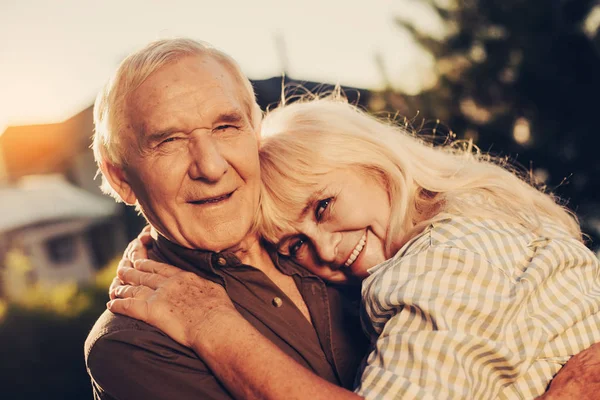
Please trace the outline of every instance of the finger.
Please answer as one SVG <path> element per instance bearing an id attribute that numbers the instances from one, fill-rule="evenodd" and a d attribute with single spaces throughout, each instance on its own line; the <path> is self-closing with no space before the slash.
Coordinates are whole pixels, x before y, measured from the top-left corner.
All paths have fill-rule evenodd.
<path id="1" fill-rule="evenodd" d="M 118 299 L 112 300 L 107 303 L 107 308 L 112 312 L 122 314 L 148 323 L 148 303 L 144 300 L 137 299 L 133 298 L 126 298 L 124 299 Z"/>
<path id="2" fill-rule="evenodd" d="M 122 258 L 124 259 L 128 258 L 128 256 L 131 251 L 132 246 L 133 242 L 129 242 L 127 246 L 123 253 L 123 254 Z"/>
<path id="3" fill-rule="evenodd" d="M 133 262 L 134 260 L 134 253 L 140 251 L 138 250 L 143 249 L 143 246 L 138 238 L 134 238 L 130 243 L 128 247 L 128 250 L 125 257 Z"/>
<path id="4" fill-rule="evenodd" d="M 120 283 L 116 285 L 118 286 L 124 282 L 122 278 L 120 278 L 125 272 L 130 270 L 133 269 L 133 263 L 127 259 L 121 259 L 119 262 L 116 273 L 116 280 L 117 278 Z M 115 283 L 114 279 L 113 281 L 113 285 Z M 112 283 L 111 286 L 112 288 Z"/>
<path id="5" fill-rule="evenodd" d="M 152 226 L 149 225 L 145 226 L 138 236 L 138 239 L 142 240 L 143 243 L 146 244 L 146 242 L 152 239 L 151 234 L 151 227 Z"/>
<path id="6" fill-rule="evenodd" d="M 109 296 L 111 296 L 111 300 L 113 298 L 112 295 L 112 291 L 123 284 L 123 282 L 117 277 L 115 277 L 111 283 L 111 284 L 109 288 Z"/>
<path id="7" fill-rule="evenodd" d="M 119 261 L 118 265 L 117 270 L 121 268 L 133 268 L 133 262 L 131 261 L 127 258 L 123 258 Z"/>
<path id="8" fill-rule="evenodd" d="M 129 255 L 129 260 L 134 261 L 138 259 L 147 259 L 148 257 L 147 251 L 148 251 L 141 239 L 134 239 L 136 240 L 132 241 L 132 246 L 131 251 Z"/>
<path id="9" fill-rule="evenodd" d="M 167 278 L 168 278 L 178 273 L 182 272 L 182 270 L 174 266 L 168 264 L 162 263 L 147 259 L 141 259 L 134 262 L 134 268 L 137 270 L 146 272 L 151 273 L 158 274 Z"/>
<path id="10" fill-rule="evenodd" d="M 167 278 L 162 275 L 154 273 L 141 271 L 137 270 L 133 268 L 120 268 L 117 272 L 118 278 L 125 283 L 131 285 L 138 285 L 146 286 L 152 289 L 157 289 Z"/>
<path id="11" fill-rule="evenodd" d="M 138 236 L 138 238 L 146 251 L 146 255 L 148 250 L 152 248 L 153 239 L 151 233 L 151 228 L 148 224 L 142 231 Z M 147 258 L 147 255 L 140 257 L 143 258 Z"/>
<path id="12" fill-rule="evenodd" d="M 148 299 L 155 291 L 145 286 L 121 285 L 114 289 L 111 293 L 111 297 L 115 298 L 134 298 L 144 300 Z"/>

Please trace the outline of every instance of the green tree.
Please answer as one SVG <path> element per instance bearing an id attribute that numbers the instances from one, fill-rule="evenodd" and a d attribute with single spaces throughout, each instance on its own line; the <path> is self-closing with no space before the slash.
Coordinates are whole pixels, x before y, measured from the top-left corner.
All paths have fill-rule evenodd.
<path id="1" fill-rule="evenodd" d="M 530 164 L 551 190 L 567 201 L 583 220 L 585 231 L 595 236 L 591 223 L 598 214 L 595 210 L 600 189 L 600 159 L 598 152 L 597 120 L 600 89 L 600 65 L 595 22 L 600 13 L 600 3 L 590 0 L 473 0 L 457 1 L 424 0 L 444 23 L 446 34 L 438 39 L 419 27 L 415 20 L 404 17 L 397 18 L 398 24 L 411 32 L 417 42 L 436 58 L 435 70 L 438 80 L 436 86 L 406 100 L 409 116 L 418 113 L 427 118 L 438 118 L 461 138 L 473 138 L 480 149 L 501 155 L 508 155 L 529 169 Z M 596 239 L 592 245 L 598 247 Z"/>

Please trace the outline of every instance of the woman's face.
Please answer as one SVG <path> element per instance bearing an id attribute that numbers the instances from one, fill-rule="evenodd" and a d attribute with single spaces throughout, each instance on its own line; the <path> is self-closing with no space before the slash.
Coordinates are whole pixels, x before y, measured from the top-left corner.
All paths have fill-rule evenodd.
<path id="1" fill-rule="evenodd" d="M 321 176 L 315 189 L 307 195 L 303 205 L 303 211 L 297 216 L 293 225 L 294 231 L 288 232 L 280 239 L 278 247 L 280 253 L 289 256 L 318 276 L 331 282 L 346 282 L 364 278 L 368 275 L 367 270 L 388 258 L 384 251 L 386 236 L 390 218 L 390 203 L 388 194 L 380 179 L 348 169 L 344 170 L 339 169 Z"/>

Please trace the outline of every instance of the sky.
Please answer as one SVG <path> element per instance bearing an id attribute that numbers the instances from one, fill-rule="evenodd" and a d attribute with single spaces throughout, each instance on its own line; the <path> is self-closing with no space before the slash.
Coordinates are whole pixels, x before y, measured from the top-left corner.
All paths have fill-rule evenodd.
<path id="1" fill-rule="evenodd" d="M 259 79 L 280 75 L 284 70 L 292 78 L 344 84 L 362 88 L 379 89 L 386 81 L 375 59 L 376 53 L 382 56 L 385 75 L 394 87 L 414 94 L 430 82 L 431 57 L 419 49 L 408 34 L 395 23 L 395 18 L 414 18 L 423 26 L 439 34 L 441 27 L 435 16 L 418 0 L 196 0 L 92 0 L 0 0 L 0 135 L 8 125 L 60 122 L 92 104 L 96 93 L 127 54 L 156 39 L 182 36 L 208 41 L 233 56 L 250 78 Z"/>

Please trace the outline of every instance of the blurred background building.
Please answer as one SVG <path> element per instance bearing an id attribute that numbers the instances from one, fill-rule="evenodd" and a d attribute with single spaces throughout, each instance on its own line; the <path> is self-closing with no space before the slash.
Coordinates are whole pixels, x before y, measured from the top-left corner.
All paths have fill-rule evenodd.
<path id="1" fill-rule="evenodd" d="M 27 289 L 39 284 L 49 288 L 65 282 L 90 283 L 94 278 L 95 272 L 105 265 L 127 242 L 125 231 L 126 221 L 122 218 L 124 210 L 109 198 L 102 196 L 94 179 L 96 168 L 89 146 L 89 139 L 93 133 L 92 106 L 66 121 L 54 124 L 10 127 L 0 136 L 0 158 L 2 175 L 0 179 L 0 197 L 2 204 L 0 211 L 0 295 L 13 301 L 27 295 Z"/>

